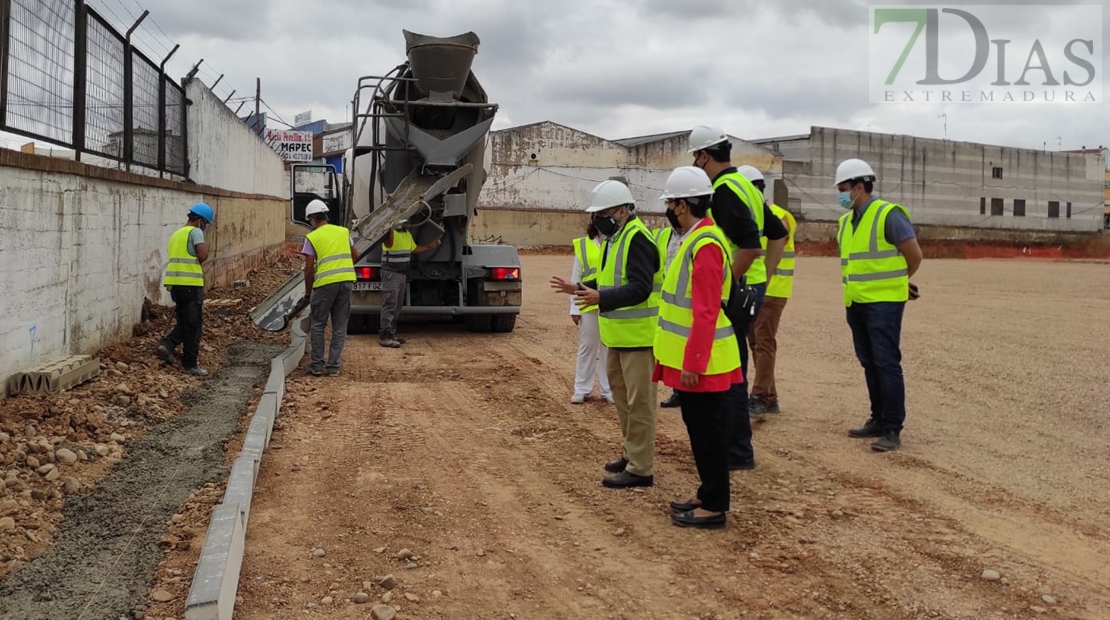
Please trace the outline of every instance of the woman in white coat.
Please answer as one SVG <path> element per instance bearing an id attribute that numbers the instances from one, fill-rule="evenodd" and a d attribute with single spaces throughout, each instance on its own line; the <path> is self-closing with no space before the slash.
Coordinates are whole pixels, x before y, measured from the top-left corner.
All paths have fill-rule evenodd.
<path id="1" fill-rule="evenodd" d="M 581 309 L 576 305 L 576 297 L 570 296 L 570 316 L 579 329 L 578 348 L 573 396 L 571 400 L 572 404 L 583 404 L 593 390 L 596 376 L 602 398 L 609 404 L 614 403 L 606 371 L 607 348 L 601 343 L 598 319 L 599 313 L 596 307 Z M 601 256 L 602 246 L 600 234 L 591 222 L 587 228 L 587 236 L 573 240 L 574 258 L 570 282 L 581 282 L 595 277 L 601 265 Z"/>

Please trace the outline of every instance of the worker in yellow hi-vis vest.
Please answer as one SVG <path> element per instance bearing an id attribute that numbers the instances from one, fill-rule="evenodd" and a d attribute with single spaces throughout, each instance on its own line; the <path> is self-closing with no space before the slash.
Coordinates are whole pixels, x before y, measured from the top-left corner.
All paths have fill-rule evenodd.
<path id="1" fill-rule="evenodd" d="M 749 400 L 749 412 L 757 419 L 762 419 L 764 413 L 780 413 L 775 375 L 777 348 L 777 334 L 782 315 L 793 288 L 795 261 L 794 237 L 796 229 L 796 221 L 793 215 L 775 204 L 766 194 L 766 181 L 761 172 L 753 166 L 742 166 L 738 169 L 764 197 L 764 203 L 770 210 L 772 216 L 779 219 L 788 232 L 787 240 L 775 273 L 769 280 L 760 311 L 748 335 L 748 342 L 752 350 L 754 378 L 749 378 L 751 393 Z"/>
<path id="2" fill-rule="evenodd" d="M 405 343 L 405 339 L 397 336 L 397 327 L 407 288 L 408 272 L 413 256 L 436 249 L 442 244 L 439 237 L 424 245 L 418 245 L 405 224 L 396 224 L 382 243 L 381 268 L 382 290 L 382 304 L 380 312 L 379 345 L 388 348 L 399 348 Z"/>
<path id="3" fill-rule="evenodd" d="M 852 331 L 855 353 L 864 370 L 871 408 L 871 415 L 865 426 L 847 431 L 851 437 L 877 439 L 871 444 L 874 450 L 883 452 L 898 449 L 905 416 L 905 391 L 900 348 L 901 329 L 906 300 L 919 298 L 917 287 L 909 282 L 922 263 L 923 257 L 906 207 L 872 196 L 877 176 L 867 163 L 858 159 L 850 159 L 840 163 L 835 176 L 839 204 L 848 211 L 839 220 L 837 240 L 840 249 L 842 278 L 847 321 Z"/>
<path id="4" fill-rule="evenodd" d="M 314 229 L 306 237 L 302 252 L 305 256 L 304 276 L 306 292 L 310 300 L 310 360 L 306 371 L 315 376 L 321 376 L 325 368 L 330 376 L 338 376 L 340 369 L 340 359 L 346 340 L 351 295 L 356 278 L 354 267 L 359 257 L 348 228 L 328 223 L 328 206 L 318 198 L 308 203 L 305 214 Z M 330 317 L 332 328 L 332 336 L 326 364 L 324 359 L 325 331 Z"/>
<path id="5" fill-rule="evenodd" d="M 657 386 L 652 380 L 654 331 L 657 325 L 659 295 L 654 292 L 654 282 L 661 263 L 651 232 L 634 212 L 635 202 L 628 185 L 613 179 L 598 184 L 591 193 L 587 209 L 596 227 L 605 238 L 600 269 L 596 278 L 579 282 L 568 282 L 557 276 L 551 278 L 550 285 L 555 291 L 576 296 L 581 307 L 599 306 L 599 326 L 602 343 L 608 347 L 607 368 L 623 437 L 623 452 L 620 459 L 604 464 L 604 469 L 614 474 L 601 480 L 606 488 L 651 487 L 654 482 L 654 454 L 657 401 Z"/>
<path id="6" fill-rule="evenodd" d="M 592 391 L 595 380 L 599 383 L 600 396 L 607 403 L 614 404 L 606 368 L 608 351 L 600 338 L 599 315 L 597 306 L 579 307 L 576 297 L 571 296 L 569 313 L 579 332 L 574 389 L 571 400 L 571 404 L 583 404 Z M 587 226 L 586 236 L 574 239 L 572 243 L 574 258 L 571 274 L 571 283 L 595 279 L 599 272 L 601 263 L 602 241 L 600 233 L 591 221 Z"/>
<path id="7" fill-rule="evenodd" d="M 656 284 L 661 292 L 663 278 L 673 259 L 682 240 L 683 230 L 680 223 L 676 221 L 655 231 L 655 236 L 658 252 L 664 260 L 662 268 L 656 278 Z M 671 395 L 665 400 L 660 403 L 660 407 L 667 408 L 676 408 L 680 406 L 680 396 L 678 390 L 672 390 Z"/>
<path id="8" fill-rule="evenodd" d="M 207 376 L 208 372 L 199 365 L 199 354 L 203 323 L 204 276 L 201 265 L 209 259 L 209 253 L 203 232 L 214 219 L 214 211 L 208 204 L 198 203 L 189 210 L 186 225 L 176 231 L 170 238 L 168 244 L 168 261 L 164 276 L 164 284 L 169 291 L 175 304 L 176 324 L 172 332 L 161 341 L 156 350 L 159 357 L 172 366 L 176 361 L 174 352 L 178 344 L 182 344 L 182 367 L 188 373 L 195 376 Z"/>

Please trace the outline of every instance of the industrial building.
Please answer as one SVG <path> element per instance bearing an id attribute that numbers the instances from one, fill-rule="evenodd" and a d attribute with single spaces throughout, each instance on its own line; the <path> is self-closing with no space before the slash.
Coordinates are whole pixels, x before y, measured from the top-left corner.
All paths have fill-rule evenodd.
<path id="1" fill-rule="evenodd" d="M 625 177 L 642 212 L 662 214 L 663 204 L 658 200 L 667 177 L 675 167 L 690 164 L 693 158 L 687 152 L 688 130 L 684 131 L 615 140 L 610 140 L 552 122 L 546 121 L 491 132 L 491 159 L 490 180 L 483 189 L 481 208 L 500 209 L 580 212 L 591 189 L 599 182 L 614 176 Z M 769 178 L 781 177 L 781 158 L 768 148 L 732 136 L 734 160 L 738 165 L 749 164 L 761 169 Z"/>
<path id="2" fill-rule="evenodd" d="M 754 140 L 782 155 L 789 210 L 807 220 L 834 220 L 843 212 L 837 203 L 833 176 L 838 163 L 854 156 L 868 161 L 879 176 L 875 193 L 884 198 L 907 206 L 915 224 L 1037 231 L 1092 232 L 1104 228 L 1104 204 L 1107 179 L 1105 154 L 1033 150 L 964 142 L 812 126 L 809 134 Z"/>

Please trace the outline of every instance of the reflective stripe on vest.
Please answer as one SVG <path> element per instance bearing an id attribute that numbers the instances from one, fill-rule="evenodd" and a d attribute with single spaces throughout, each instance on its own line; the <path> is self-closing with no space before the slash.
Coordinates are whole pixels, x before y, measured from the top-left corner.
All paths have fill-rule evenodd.
<path id="1" fill-rule="evenodd" d="M 592 240 L 587 237 L 581 237 L 572 242 L 576 258 L 582 270 L 582 273 L 579 281 L 584 282 L 592 279 L 596 279 L 601 262 L 601 247 Z M 581 314 L 591 313 L 597 310 L 597 306 L 588 306 L 580 309 Z"/>
<path id="2" fill-rule="evenodd" d="M 694 319 L 692 291 L 694 258 L 699 250 L 709 245 L 718 245 L 723 255 L 724 277 L 722 283 L 722 302 L 727 302 L 732 287 L 731 261 L 729 257 L 726 237 L 720 227 L 710 225 L 695 230 L 681 245 L 665 276 L 659 311 L 659 320 L 654 343 L 654 354 L 662 365 L 680 370 L 684 369 L 687 342 L 691 333 Z M 737 337 L 731 323 L 723 310 L 719 310 L 717 318 L 712 349 L 704 374 L 710 375 L 727 373 L 741 367 Z"/>
<path id="3" fill-rule="evenodd" d="M 417 246 L 410 231 L 404 230 L 399 231 L 394 230 L 392 234 L 392 244 L 383 244 L 382 249 L 382 265 L 401 270 L 409 266 L 413 252 Z"/>
<path id="4" fill-rule="evenodd" d="M 909 217 L 908 210 L 903 206 L 875 199 L 865 210 L 858 224 L 853 229 L 852 222 L 853 211 L 844 214 L 839 220 L 838 243 L 840 248 L 842 277 L 845 306 L 849 307 L 854 303 L 903 302 L 908 300 L 908 263 L 897 247 L 887 241 L 885 235 L 885 224 L 887 216 L 895 209 L 900 209 Z"/>
<path id="5" fill-rule="evenodd" d="M 666 226 L 654 232 L 657 251 L 660 259 L 660 267 L 655 276 L 653 283 L 653 294 L 658 297 L 661 293 L 665 273 L 670 261 L 673 257 L 669 256 L 668 249 L 673 236 L 674 230 L 671 226 Z"/>
<path id="6" fill-rule="evenodd" d="M 727 185 L 741 200 L 747 207 L 759 230 L 761 247 L 765 252 L 767 245 L 767 240 L 764 233 L 765 229 L 763 202 L 763 195 L 748 179 L 738 172 L 732 172 L 718 178 L 713 184 L 715 190 L 722 185 Z M 745 274 L 746 283 L 750 285 L 767 283 L 766 269 L 764 256 L 762 255 L 755 259 Z M 736 252 L 737 248 L 731 241 L 727 239 L 730 255 Z M 712 219 L 712 208 L 708 214 Z"/>
<path id="7" fill-rule="evenodd" d="M 795 243 L 796 221 L 793 214 L 775 204 L 771 204 L 770 209 L 775 216 L 781 219 L 788 232 L 788 235 L 783 254 L 776 270 L 776 274 L 771 278 L 766 292 L 766 296 L 789 299 L 792 295 L 795 264 Z"/>
<path id="8" fill-rule="evenodd" d="M 657 320 L 659 297 L 658 293 L 651 293 L 647 300 L 637 305 L 599 314 L 599 325 L 602 343 L 608 347 L 623 348 L 652 347 Z M 628 284 L 626 273 L 629 246 L 633 237 L 642 234 L 650 240 L 654 238 L 640 219 L 632 218 L 624 225 L 616 238 L 607 240 L 603 252 L 603 263 L 597 281 L 600 290 L 612 289 Z"/>
<path id="9" fill-rule="evenodd" d="M 356 278 L 351 252 L 350 232 L 346 228 L 330 224 L 326 224 L 309 233 L 307 237 L 316 253 L 313 288 L 341 282 L 355 282 Z"/>
<path id="10" fill-rule="evenodd" d="M 177 230 L 169 239 L 167 249 L 168 260 L 164 274 L 164 286 L 192 286 L 201 287 L 205 285 L 202 268 L 198 259 L 188 253 L 188 242 L 191 231 L 196 227 L 187 225 Z"/>

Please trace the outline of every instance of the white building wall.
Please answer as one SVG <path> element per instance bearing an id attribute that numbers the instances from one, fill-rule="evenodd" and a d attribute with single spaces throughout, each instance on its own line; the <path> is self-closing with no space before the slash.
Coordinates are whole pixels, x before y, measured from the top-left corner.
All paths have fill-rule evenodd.
<path id="1" fill-rule="evenodd" d="M 662 214 L 664 207 L 659 199 L 668 176 L 675 167 L 689 165 L 693 160 L 686 151 L 687 138 L 685 134 L 630 147 L 550 122 L 491 132 L 489 178 L 482 190 L 478 208 L 493 209 L 583 211 L 590 192 L 596 184 L 613 176 L 622 176 L 628 181 L 639 211 L 645 214 Z M 781 159 L 765 147 L 734 139 L 734 164 L 750 164 L 759 167 L 771 181 L 781 175 Z"/>
<path id="2" fill-rule="evenodd" d="M 279 155 L 258 136 L 200 81 L 193 79 L 186 84 L 186 98 L 192 102 L 188 109 L 187 120 L 189 178 L 198 184 L 232 191 L 278 197 L 288 199 L 289 191 L 284 163 Z"/>
<path id="3" fill-rule="evenodd" d="M 1011 148 L 988 145 L 815 127 L 808 138 L 768 143 L 784 154 L 784 173 L 791 198 L 790 207 L 808 219 L 835 220 L 843 211 L 837 203 L 833 179 L 837 165 L 846 158 L 857 157 L 869 162 L 879 176 L 876 193 L 886 199 L 905 205 L 916 223 L 945 226 L 1081 232 L 1101 230 L 1105 162 L 1102 157 Z M 991 198 L 1003 199 L 1004 215 L 991 216 Z M 1014 199 L 1025 199 L 1025 217 L 1014 216 Z M 1060 217 L 1049 218 L 1049 201 L 1060 202 Z M 1001 168 L 1002 179 L 994 178 L 994 168 Z M 1072 217 L 1067 217 L 1068 202 L 1072 203 Z"/>

